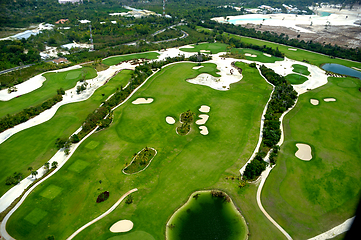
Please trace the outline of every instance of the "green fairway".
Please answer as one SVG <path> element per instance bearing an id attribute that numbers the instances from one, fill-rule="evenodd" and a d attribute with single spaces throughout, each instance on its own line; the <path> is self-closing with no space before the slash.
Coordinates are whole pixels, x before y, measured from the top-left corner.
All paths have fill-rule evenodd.
<path id="1" fill-rule="evenodd" d="M 360 134 L 361 96 L 359 89 L 361 83 L 358 79 L 350 78 L 329 78 L 329 84 L 301 95 L 295 109 L 286 115 L 284 121 L 285 141 L 281 148 L 281 152 L 275 168 L 271 173 L 266 182 L 263 190 L 262 199 L 265 208 L 272 217 L 295 239 L 304 239 L 313 237 L 336 226 L 354 215 L 360 197 L 361 181 L 361 157 L 360 146 L 361 138 Z M 294 156 L 297 150 L 296 143 L 306 143 L 311 146 L 313 159 L 309 161 L 302 161 Z M 329 97 L 338 99 L 332 103 L 321 101 L 319 105 L 315 106 L 310 103 L 310 99 L 323 99 Z M 346 82 L 352 82 L 355 87 L 341 87 Z"/>
<path id="2" fill-rule="evenodd" d="M 299 73 L 303 75 L 307 75 L 306 76 L 310 75 L 310 72 L 309 72 L 307 67 L 303 65 L 298 64 L 294 64 L 292 66 L 293 68 L 293 72 Z"/>
<path id="3" fill-rule="evenodd" d="M 209 51 L 204 53 L 210 53 L 215 54 L 221 52 L 226 52 L 227 48 L 228 45 L 223 43 L 202 43 L 197 45 L 195 44 L 190 46 L 193 46 L 193 48 L 180 48 L 181 51 L 188 52 L 199 52 L 202 50 L 207 51 Z"/>
<path id="4" fill-rule="evenodd" d="M 42 196 L 49 199 L 53 199 L 58 195 L 59 195 L 62 190 L 63 189 L 59 187 L 54 185 L 51 185 L 49 186 L 42 192 L 39 194 Z"/>
<path id="5" fill-rule="evenodd" d="M 134 59 L 138 59 L 142 58 L 149 59 L 157 59 L 159 55 L 158 53 L 154 52 L 148 52 L 144 53 L 140 53 L 125 55 L 110 57 L 103 60 L 102 63 L 110 66 L 113 65 L 115 65 L 121 62 Z"/>
<path id="6" fill-rule="evenodd" d="M 82 79 L 88 79 L 95 78 L 97 75 L 96 71 L 92 68 L 88 67 L 82 67 L 84 68 L 57 73 L 55 72 L 43 74 L 46 80 L 40 88 L 33 91 L 20 97 L 7 101 L 0 101 L 0 117 L 4 117 L 8 114 L 14 114 L 21 111 L 26 108 L 40 104 L 45 101 L 51 98 L 57 94 L 57 89 L 63 88 L 65 90 L 75 87 L 76 82 Z"/>
<path id="7" fill-rule="evenodd" d="M 75 172 L 79 173 L 86 168 L 89 164 L 90 163 L 80 160 L 78 160 L 74 162 L 68 169 Z"/>
<path id="8" fill-rule="evenodd" d="M 287 80 L 292 84 L 301 84 L 308 80 L 308 78 L 299 74 L 289 74 L 285 76 L 286 80 Z"/>
<path id="9" fill-rule="evenodd" d="M 166 223 L 175 210 L 184 204 L 190 194 L 196 190 L 213 188 L 228 169 L 238 175 L 238 170 L 250 157 L 258 140 L 261 115 L 272 89 L 259 74 L 257 70 L 241 63 L 243 78 L 239 83 L 232 84 L 229 91 L 218 91 L 205 86 L 190 84 L 184 80 L 197 76 L 200 71 L 192 69 L 197 63 L 178 63 L 164 68 L 150 79 L 129 100 L 114 111 L 114 119 L 110 127 L 94 134 L 82 144 L 59 172 L 35 189 L 10 219 L 7 226 L 8 232 L 16 239 L 44 238 L 49 235 L 54 235 L 56 239 L 65 239 L 80 227 L 106 211 L 126 192 L 136 187 L 138 191 L 132 194 L 134 202 L 128 205 L 123 202 L 111 213 L 79 234 L 75 239 L 108 239 L 117 235 L 109 231 L 109 227 L 117 221 L 123 219 L 130 219 L 134 224 L 133 230 L 129 233 L 120 234 L 132 239 L 139 239 L 137 234 L 131 237 L 132 232 L 144 232 L 147 238 L 164 239 Z M 201 135 L 197 126 L 193 124 L 188 135 L 180 136 L 175 133 L 175 126 L 165 123 L 166 116 L 177 116 L 188 109 L 197 114 L 201 114 L 198 110 L 201 105 L 211 106 L 211 115 L 206 124 L 210 133 L 206 136 Z M 126 175 L 122 173 L 125 163 L 130 162 L 132 154 L 149 145 L 159 151 L 147 170 L 134 175 Z M 36 228 L 29 226 L 23 219 L 33 208 L 41 208 L 48 212 L 42 221 L 48 224 L 38 224 Z M 38 195 L 50 185 L 55 185 L 64 189 L 60 195 L 50 201 Z M 90 164 L 79 174 L 67 169 L 79 159 Z M 154 97 L 154 102 L 146 105 L 135 105 L 130 102 L 142 96 Z M 278 233 L 256 212 L 257 217 L 251 219 L 260 219 L 262 227 L 256 228 L 265 230 L 264 226 L 269 227 L 269 233 L 277 237 Z M 95 199 L 103 191 L 109 191 L 110 195 L 107 201 L 97 204 Z M 92 141 L 100 142 L 93 150 L 85 146 Z M 57 227 L 59 222 L 67 222 L 62 228 Z M 207 63 L 208 67 L 212 66 L 214 73 L 216 65 Z M 242 202 L 237 201 L 235 205 L 240 206 Z M 257 221 L 250 223 L 257 225 Z"/>
<path id="10" fill-rule="evenodd" d="M 238 48 L 240 49 L 234 48 L 230 50 L 232 54 L 240 54 L 244 58 L 248 60 L 261 62 L 264 63 L 273 63 L 277 61 L 283 61 L 283 59 L 281 58 L 276 57 L 272 56 L 266 56 L 263 52 L 251 49 L 243 48 Z M 246 56 L 245 54 L 251 54 L 252 56 Z M 255 57 L 251 57 L 254 56 L 255 55 L 257 56 Z"/>
<path id="11" fill-rule="evenodd" d="M 37 208 L 33 209 L 24 219 L 25 220 L 28 222 L 33 223 L 31 224 L 35 225 L 47 215 L 47 212 L 41 209 Z"/>
<path id="12" fill-rule="evenodd" d="M 55 144 L 56 138 L 68 138 L 75 130 L 79 128 L 89 113 L 93 111 L 111 94 L 121 85 L 113 79 L 97 90 L 88 100 L 70 104 L 60 107 L 52 119 L 44 123 L 22 131 L 12 136 L 0 145 L 0 165 L 2 166 L 0 169 L 0 197 L 12 186 L 5 185 L 5 179 L 15 172 L 21 172 L 26 176 L 31 173 L 26 169 L 31 166 L 35 169 L 40 167 L 52 157 L 57 151 Z M 124 75 L 124 78 L 129 79 L 132 71 L 121 71 L 120 75 Z"/>

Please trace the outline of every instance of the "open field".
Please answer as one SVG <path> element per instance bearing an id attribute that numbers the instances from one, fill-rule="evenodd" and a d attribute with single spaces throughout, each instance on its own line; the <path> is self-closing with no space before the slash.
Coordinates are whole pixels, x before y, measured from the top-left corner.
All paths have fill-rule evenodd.
<path id="1" fill-rule="evenodd" d="M 203 43 L 196 45 L 197 44 L 192 45 L 193 47 L 194 48 L 184 47 L 186 48 L 182 48 L 179 50 L 186 52 L 200 52 L 201 50 L 206 51 L 208 51 L 204 53 L 210 53 L 215 54 L 221 52 L 226 52 L 227 48 L 227 45 L 223 43 Z"/>
<path id="2" fill-rule="evenodd" d="M 301 84 L 308 80 L 308 78 L 299 74 L 289 74 L 285 76 L 286 80 L 287 80 L 292 84 Z"/>
<path id="3" fill-rule="evenodd" d="M 197 76 L 203 68 L 196 70 L 192 69 L 197 63 L 179 63 L 167 67 L 156 74 L 124 104 L 114 111 L 114 120 L 110 127 L 95 134 L 84 142 L 59 172 L 36 189 L 10 219 L 7 229 L 10 234 L 17 239 L 26 238 L 44 238 L 49 235 L 54 235 L 56 239 L 65 239 L 81 226 L 104 212 L 124 193 L 135 186 L 140 190 L 133 194 L 134 202 L 129 205 L 122 203 L 105 218 L 81 232 L 75 239 L 107 239 L 116 235 L 108 231 L 111 225 L 121 219 L 130 219 L 134 224 L 133 233 L 117 235 L 136 239 L 141 235 L 146 235 L 148 239 L 164 239 L 166 223 L 175 210 L 185 202 L 190 194 L 196 190 L 213 188 L 227 169 L 231 168 L 234 174 L 238 174 L 238 169 L 248 160 L 258 139 L 259 131 L 259 120 L 272 88 L 259 76 L 258 71 L 243 63 L 244 77 L 239 83 L 232 84 L 230 91 L 218 91 L 208 87 L 188 83 L 184 80 Z M 210 117 L 206 124 L 210 132 L 208 136 L 202 136 L 196 126 L 192 124 L 190 134 L 181 137 L 175 133 L 176 125 L 170 125 L 165 122 L 165 116 L 172 116 L 179 120 L 179 114 L 189 109 L 197 114 L 200 106 L 205 104 L 211 107 Z M 148 168 L 141 173 L 128 176 L 121 173 L 125 163 L 131 159 L 133 154 L 146 146 L 150 146 L 156 149 L 158 153 Z M 31 224 L 24 218 L 36 207 L 48 213 L 36 224 Z M 51 201 L 39 195 L 52 185 L 65 189 Z M 146 105 L 135 105 L 130 103 L 139 97 L 154 98 L 154 102 Z M 78 160 L 90 163 L 78 173 L 69 169 Z M 102 191 L 110 191 L 110 198 L 106 201 L 97 205 L 96 198 Z M 90 142 L 99 143 L 93 149 L 87 147 Z M 68 222 L 61 228 L 57 227 L 59 222 Z M 263 218 L 263 224 L 270 226 Z M 228 124 L 233 121 L 239 124 Z M 237 206 L 242 204 L 237 202 Z"/>
<path id="4" fill-rule="evenodd" d="M 336 226 L 354 215 L 360 197 L 361 181 L 361 163 L 357 159 L 361 159 L 360 146 L 361 139 L 360 134 L 360 122 L 361 110 L 359 106 L 361 101 L 361 95 L 358 89 L 361 85 L 360 80 L 353 78 L 329 78 L 329 84 L 300 96 L 297 105 L 284 119 L 285 141 L 275 168 L 271 173 L 266 182 L 263 190 L 262 199 L 265 208 L 272 217 L 295 239 L 304 239 L 315 236 Z M 309 161 L 303 161 L 295 157 L 296 143 L 305 143 L 311 146 L 313 158 Z M 319 100 L 320 104 L 315 106 L 310 103 L 310 98 Z M 322 100 L 330 97 L 335 98 L 337 102 L 326 102 Z"/>
<path id="5" fill-rule="evenodd" d="M 26 108 L 40 104 L 45 101 L 51 98 L 57 94 L 57 89 L 63 88 L 65 90 L 73 88 L 78 81 L 84 79 L 89 79 L 97 77 L 97 72 L 93 68 L 87 67 L 82 68 L 58 73 L 53 72 L 44 74 L 46 80 L 40 88 L 33 91 L 29 93 L 13 99 L 8 101 L 0 101 L 0 117 L 3 117 L 9 114 L 11 115 L 21 111 Z"/>
<path id="6" fill-rule="evenodd" d="M 117 77 L 117 81 L 110 80 L 106 85 L 100 88 L 94 93 L 92 97 L 85 101 L 62 106 L 52 119 L 44 123 L 17 133 L 0 145 L 0 165 L 2 166 L 0 169 L 0 197 L 11 187 L 5 184 L 5 179 L 15 172 L 21 172 L 26 176 L 31 173 L 26 169 L 31 166 L 35 169 L 39 168 L 53 156 L 57 150 L 55 146 L 55 142 L 57 138 L 68 138 L 75 130 L 79 128 L 89 113 L 95 109 L 111 94 L 119 87 L 128 81 L 132 72 L 129 70 L 123 70 Z"/>
<path id="7" fill-rule="evenodd" d="M 113 65 L 115 65 L 121 62 L 129 60 L 145 58 L 146 59 L 157 59 L 159 55 L 158 53 L 154 52 L 148 52 L 144 53 L 139 53 L 127 55 L 116 56 L 107 58 L 102 61 L 102 63 L 110 66 Z"/>

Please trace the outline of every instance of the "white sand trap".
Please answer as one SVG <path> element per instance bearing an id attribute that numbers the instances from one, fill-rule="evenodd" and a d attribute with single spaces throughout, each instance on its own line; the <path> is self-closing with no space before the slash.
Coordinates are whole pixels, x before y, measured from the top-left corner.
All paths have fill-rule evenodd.
<path id="1" fill-rule="evenodd" d="M 174 124 L 175 123 L 175 119 L 173 117 L 167 116 L 166 118 L 166 122 L 169 124 Z"/>
<path id="2" fill-rule="evenodd" d="M 210 107 L 205 105 L 202 105 L 199 110 L 200 112 L 204 113 L 208 113 L 210 111 Z"/>
<path id="3" fill-rule="evenodd" d="M 201 68 L 205 66 L 196 66 L 192 68 L 192 69 L 196 70 Z"/>
<path id="4" fill-rule="evenodd" d="M 203 135 L 208 135 L 209 131 L 208 133 L 208 128 L 205 126 L 201 126 L 198 128 L 202 131 L 199 132 Z"/>
<path id="5" fill-rule="evenodd" d="M 147 104 L 152 103 L 154 99 L 150 98 L 139 98 L 135 100 L 131 103 L 134 104 Z"/>
<path id="6" fill-rule="evenodd" d="M 245 56 L 252 57 L 257 57 L 257 55 L 248 53 L 245 53 Z"/>
<path id="7" fill-rule="evenodd" d="M 296 153 L 295 154 L 296 157 L 302 160 L 307 161 L 311 160 L 312 159 L 311 148 L 309 145 L 305 144 L 297 143 L 296 146 L 298 149 Z"/>
<path id="8" fill-rule="evenodd" d="M 288 50 L 295 51 L 297 51 L 297 49 L 293 48 L 288 48 Z"/>
<path id="9" fill-rule="evenodd" d="M 200 52 L 205 53 L 210 53 L 210 50 L 200 50 Z"/>
<path id="10" fill-rule="evenodd" d="M 264 56 L 271 57 L 271 55 L 266 53 L 263 53 Z"/>
<path id="11" fill-rule="evenodd" d="M 326 102 L 334 102 L 337 100 L 334 98 L 324 98 L 323 100 Z"/>
<path id="12" fill-rule="evenodd" d="M 130 231 L 133 227 L 133 222 L 129 220 L 120 220 L 111 226 L 110 231 L 114 233 L 125 232 L 126 232 Z"/>
<path id="13" fill-rule="evenodd" d="M 202 119 L 197 120 L 196 123 L 198 125 L 202 125 L 206 123 L 209 117 L 209 116 L 205 114 L 201 114 L 198 116 Z"/>
<path id="14" fill-rule="evenodd" d="M 319 104 L 319 100 L 315 99 L 310 99 L 310 103 L 313 105 L 318 105 Z"/>

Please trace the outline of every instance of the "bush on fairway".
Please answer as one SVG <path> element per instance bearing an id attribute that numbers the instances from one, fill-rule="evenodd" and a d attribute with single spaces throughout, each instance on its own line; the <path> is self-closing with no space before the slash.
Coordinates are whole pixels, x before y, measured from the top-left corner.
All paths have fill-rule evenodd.
<path id="1" fill-rule="evenodd" d="M 141 171 L 147 167 L 150 163 L 151 160 L 155 157 L 156 153 L 155 149 L 146 147 L 145 148 L 141 150 L 138 154 L 135 154 L 135 156 L 129 166 L 127 166 L 124 170 L 125 173 L 130 174 L 136 173 Z"/>
<path id="2" fill-rule="evenodd" d="M 98 196 L 98 197 L 96 201 L 98 203 L 105 201 L 109 198 L 109 192 L 107 191 L 103 192 Z"/>

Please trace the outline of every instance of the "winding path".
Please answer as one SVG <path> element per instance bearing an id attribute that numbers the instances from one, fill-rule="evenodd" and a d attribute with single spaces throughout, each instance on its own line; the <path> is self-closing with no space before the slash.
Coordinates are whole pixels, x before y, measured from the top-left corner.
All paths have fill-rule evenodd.
<path id="1" fill-rule="evenodd" d="M 70 237 L 67 238 L 67 240 L 71 240 L 72 239 L 83 230 L 99 220 L 103 218 L 113 211 L 124 199 L 126 197 L 130 194 L 138 190 L 139 189 L 135 188 L 126 193 L 122 196 L 121 197 L 115 204 L 104 213 L 98 217 L 91 221 L 86 224 L 73 233 Z"/>

